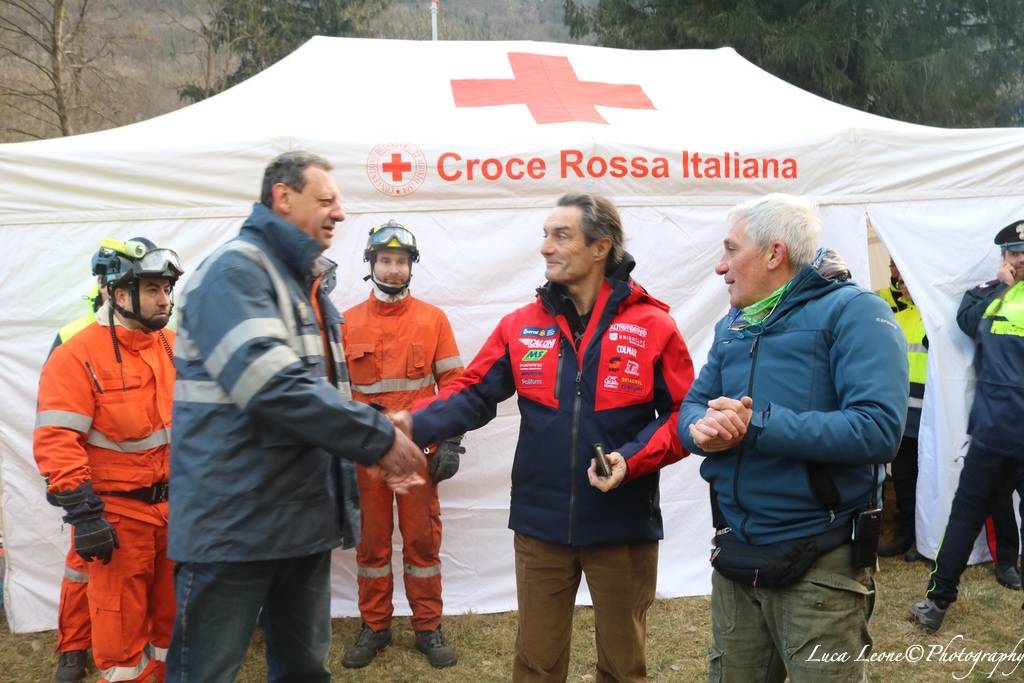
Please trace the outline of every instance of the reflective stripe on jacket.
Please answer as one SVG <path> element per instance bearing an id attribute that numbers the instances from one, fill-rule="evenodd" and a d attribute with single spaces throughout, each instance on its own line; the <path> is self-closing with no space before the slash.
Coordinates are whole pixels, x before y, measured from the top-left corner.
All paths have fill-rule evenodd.
<path id="1" fill-rule="evenodd" d="M 176 352 L 175 421 L 172 445 L 170 555 L 176 562 L 249 561 L 303 556 L 358 541 L 359 518 L 357 490 L 353 461 L 371 465 L 392 447 L 395 431 L 383 414 L 349 399 L 348 377 L 340 335 L 340 316 L 327 295 L 334 285 L 334 264 L 318 256 L 323 248 L 297 228 L 258 203 L 237 237 L 219 248 L 190 275 L 179 297 L 179 342 Z M 326 324 L 327 348 L 309 293 L 316 276 L 322 277 L 317 302 Z"/>
<path id="2" fill-rule="evenodd" d="M 904 436 L 917 438 L 919 430 L 927 372 L 928 354 L 926 332 L 918 308 L 912 303 L 908 303 L 905 308 L 895 314 L 896 321 L 903 331 L 906 338 L 910 385 L 907 418 Z"/>
<path id="3" fill-rule="evenodd" d="M 174 369 L 161 335 L 173 346 L 175 334 L 167 329 L 154 333 L 115 326 L 122 363 L 116 359 L 110 328 L 95 321 L 54 350 L 41 373 L 34 438 L 34 452 L 41 474 L 48 479 L 50 491 L 70 491 L 86 481 L 92 481 L 94 491 L 129 491 L 168 481 L 169 449 Z M 165 515 L 144 502 L 122 497 L 104 496 L 106 510 L 163 526 Z M 107 320 L 108 309 L 102 308 L 98 320 Z"/>

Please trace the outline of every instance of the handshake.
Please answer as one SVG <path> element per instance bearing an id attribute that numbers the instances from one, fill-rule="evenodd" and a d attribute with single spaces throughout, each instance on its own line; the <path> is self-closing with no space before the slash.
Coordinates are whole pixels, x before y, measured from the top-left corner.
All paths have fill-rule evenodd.
<path id="1" fill-rule="evenodd" d="M 426 483 L 419 473 L 426 463 L 424 453 L 412 441 L 412 418 L 408 410 L 386 415 L 395 427 L 395 440 L 391 448 L 373 468 L 381 475 L 388 486 L 398 494 L 407 493 L 410 489 Z M 430 463 L 429 472 L 431 479 L 435 484 L 454 475 L 459 468 L 459 456 L 466 451 L 461 445 L 462 435 L 444 441 L 440 444 Z"/>
<path id="2" fill-rule="evenodd" d="M 398 494 L 404 494 L 413 488 L 424 484 L 426 480 L 418 473 L 427 465 L 423 451 L 411 440 L 412 430 L 412 418 L 408 410 L 386 415 L 395 427 L 395 438 L 391 447 L 371 469 L 377 471 L 383 478 L 388 487 Z"/>

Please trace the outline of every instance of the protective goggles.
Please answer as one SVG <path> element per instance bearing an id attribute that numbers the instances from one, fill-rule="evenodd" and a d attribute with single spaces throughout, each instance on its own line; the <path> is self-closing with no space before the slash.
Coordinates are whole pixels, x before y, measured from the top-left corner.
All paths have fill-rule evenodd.
<path id="1" fill-rule="evenodd" d="M 176 251 L 164 248 L 160 248 L 149 251 L 140 259 L 134 262 L 133 269 L 138 276 L 179 278 L 184 272 Z"/>
<path id="2" fill-rule="evenodd" d="M 368 248 L 375 249 L 394 248 L 416 250 L 416 240 L 412 233 L 407 229 L 399 225 L 393 224 L 385 224 L 371 229 Z"/>

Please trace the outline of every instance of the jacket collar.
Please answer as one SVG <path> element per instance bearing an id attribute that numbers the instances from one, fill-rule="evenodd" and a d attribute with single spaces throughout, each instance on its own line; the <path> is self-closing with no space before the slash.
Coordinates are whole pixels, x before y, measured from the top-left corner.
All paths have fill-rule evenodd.
<path id="1" fill-rule="evenodd" d="M 784 295 L 770 315 L 760 325 L 768 327 L 794 309 L 840 288 L 855 285 L 852 280 L 840 281 L 823 277 L 809 264 L 803 268 L 794 276 L 791 287 Z M 727 318 L 731 321 L 736 320 L 740 313 L 740 309 L 731 307 Z"/>
<path id="2" fill-rule="evenodd" d="M 293 274 L 300 282 L 314 273 L 314 266 L 322 267 L 325 272 L 333 262 L 323 257 L 320 245 L 296 226 L 273 212 L 261 203 L 255 203 L 252 212 L 241 228 L 240 236 L 250 236 L 260 240 L 267 244 L 272 252 Z"/>
<path id="3" fill-rule="evenodd" d="M 156 336 L 154 332 L 144 328 L 132 330 L 126 327 L 115 313 L 114 318 L 114 330 L 120 345 L 134 352 L 152 346 Z M 109 329 L 111 318 L 111 307 L 108 300 L 95 312 L 95 319 L 98 324 Z"/>
<path id="4" fill-rule="evenodd" d="M 375 289 L 371 289 L 368 300 L 368 305 L 370 309 L 374 314 L 384 316 L 399 315 L 408 309 L 412 296 L 408 289 L 403 290 L 405 295 L 388 301 L 381 300 Z"/>

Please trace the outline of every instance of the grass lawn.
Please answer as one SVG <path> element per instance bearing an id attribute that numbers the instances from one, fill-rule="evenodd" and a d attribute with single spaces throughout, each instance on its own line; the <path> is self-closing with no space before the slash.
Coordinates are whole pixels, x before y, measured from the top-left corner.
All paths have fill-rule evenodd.
<path id="1" fill-rule="evenodd" d="M 869 680 L 880 683 L 919 683 L 936 681 L 1024 681 L 1024 664 L 1007 661 L 989 678 L 993 663 L 978 662 L 972 674 L 970 661 L 938 661 L 940 648 L 946 646 L 947 659 L 960 650 L 976 653 L 1014 652 L 1024 659 L 1024 630 L 1023 593 L 1006 590 L 995 582 L 990 564 L 969 569 L 963 577 L 961 599 L 951 610 L 941 631 L 931 636 L 904 621 L 907 608 L 924 590 L 929 565 L 922 563 L 908 564 L 899 559 L 883 559 L 877 578 L 879 593 L 871 628 L 877 654 L 896 655 L 922 648 L 924 656 L 936 645 L 933 661 L 868 663 Z M 359 619 L 335 619 L 330 664 L 335 680 L 387 683 L 449 681 L 484 683 L 509 681 L 516 620 L 515 614 L 469 615 L 445 618 L 445 631 L 460 656 L 456 667 L 435 672 L 415 649 L 407 618 L 396 620 L 393 643 L 367 668 L 351 672 L 340 667 L 340 656 L 359 630 Z M 710 630 L 710 597 L 696 597 L 657 601 L 649 613 L 648 660 L 651 681 L 696 682 L 706 679 L 706 654 Z M 9 634 L 4 616 L 0 614 L 0 683 L 44 683 L 53 679 L 55 633 Z M 582 607 L 576 610 L 572 661 L 568 681 L 594 681 L 593 611 Z M 262 635 L 255 634 L 249 658 L 237 679 L 242 682 L 265 681 Z"/>

